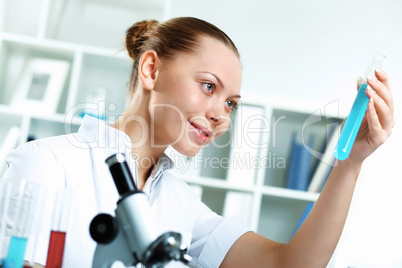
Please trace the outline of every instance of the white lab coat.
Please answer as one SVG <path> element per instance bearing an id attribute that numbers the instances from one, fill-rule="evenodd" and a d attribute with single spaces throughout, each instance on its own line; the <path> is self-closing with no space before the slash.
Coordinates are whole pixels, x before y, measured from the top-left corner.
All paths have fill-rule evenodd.
<path id="1" fill-rule="evenodd" d="M 86 115 L 78 133 L 48 138 L 27 143 L 9 154 L 6 159 L 9 166 L 4 178 L 9 180 L 24 179 L 46 186 L 47 190 L 46 200 L 40 223 L 34 227 L 38 235 L 35 247 L 29 247 L 26 256 L 35 255 L 34 261 L 40 264 L 45 265 L 52 218 L 54 199 L 57 188 L 66 187 L 72 189 L 73 194 L 63 261 L 63 268 L 91 267 L 92 260 L 96 244 L 89 235 L 89 225 L 94 216 L 100 212 L 114 214 L 118 197 L 117 191 L 105 161 L 108 156 L 118 152 L 126 154 L 129 166 L 135 166 L 135 160 L 130 156 L 131 142 L 126 134 L 107 125 L 102 121 Z M 151 207 L 151 213 L 158 232 L 173 231 L 180 232 L 192 258 L 191 266 L 202 267 L 218 267 L 231 246 L 239 237 L 250 229 L 236 218 L 223 218 L 213 212 L 194 195 L 187 184 L 173 175 L 169 170 L 174 163 L 164 154 L 158 161 L 144 187 L 143 191 L 147 194 Z M 175 263 L 170 266 L 179 265 Z"/>

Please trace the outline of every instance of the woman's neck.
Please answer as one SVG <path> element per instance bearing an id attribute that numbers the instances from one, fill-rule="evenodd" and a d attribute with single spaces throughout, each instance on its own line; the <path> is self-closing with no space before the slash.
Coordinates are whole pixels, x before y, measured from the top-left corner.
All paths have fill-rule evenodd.
<path id="1" fill-rule="evenodd" d="M 159 147 L 155 148 L 152 144 L 150 133 L 150 118 L 147 105 L 148 101 L 143 99 L 143 95 L 139 98 L 134 98 L 120 117 L 111 126 L 124 132 L 131 138 L 131 155 L 137 159 L 138 167 L 138 188 L 142 189 L 154 165 L 164 152 L 167 147 Z"/>

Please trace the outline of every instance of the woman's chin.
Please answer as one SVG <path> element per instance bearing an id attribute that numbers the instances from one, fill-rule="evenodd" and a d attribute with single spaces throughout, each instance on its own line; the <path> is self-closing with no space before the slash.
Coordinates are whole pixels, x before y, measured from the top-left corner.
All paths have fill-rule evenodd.
<path id="1" fill-rule="evenodd" d="M 192 157 L 199 153 L 199 152 L 202 147 L 203 146 L 173 146 L 174 149 L 181 154 L 188 157 Z"/>

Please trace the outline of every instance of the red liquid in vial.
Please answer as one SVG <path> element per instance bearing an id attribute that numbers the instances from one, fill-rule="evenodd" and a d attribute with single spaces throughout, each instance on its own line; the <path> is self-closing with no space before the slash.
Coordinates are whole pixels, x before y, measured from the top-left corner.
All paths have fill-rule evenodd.
<path id="1" fill-rule="evenodd" d="M 48 251 L 47 259 L 46 264 L 46 268 L 61 268 L 62 266 L 63 254 L 64 250 L 66 233 L 64 232 L 54 231 L 52 230 L 51 232 Z"/>

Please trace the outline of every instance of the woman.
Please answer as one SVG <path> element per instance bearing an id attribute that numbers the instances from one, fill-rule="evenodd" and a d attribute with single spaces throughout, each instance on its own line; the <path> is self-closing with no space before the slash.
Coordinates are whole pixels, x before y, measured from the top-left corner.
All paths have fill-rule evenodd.
<path id="1" fill-rule="evenodd" d="M 229 115 L 240 100 L 241 68 L 238 51 L 232 41 L 220 30 L 207 22 L 193 18 L 176 18 L 163 23 L 144 21 L 135 24 L 127 30 L 126 45 L 128 52 L 134 63 L 129 85 L 130 101 L 122 116 L 112 125 L 108 126 L 92 118 L 86 117 L 77 135 L 62 136 L 37 141 L 24 145 L 8 157 L 10 167 L 6 177 L 13 178 L 30 178 L 53 189 L 62 186 L 72 188 L 74 192 L 70 225 L 68 230 L 64 263 L 64 267 L 90 267 L 95 244 L 88 235 L 88 227 L 91 220 L 99 211 L 113 213 L 118 195 L 103 160 L 116 151 L 126 153 L 128 163 L 138 170 L 137 185 L 147 194 L 153 216 L 159 231 L 180 231 L 193 259 L 191 264 L 202 267 L 325 267 L 331 257 L 342 231 L 362 162 L 384 142 L 390 134 L 394 123 L 392 98 L 387 77 L 384 72 L 375 72 L 378 80 L 370 79 L 368 83 L 373 90 L 368 89 L 366 93 L 370 100 L 366 116 L 349 159 L 337 162 L 320 196 L 308 217 L 288 244 L 279 243 L 260 236 L 235 219 L 224 219 L 212 212 L 190 193 L 189 187 L 167 171 L 172 162 L 163 152 L 170 145 L 185 156 L 193 156 L 204 146 L 222 134 L 229 127 Z M 51 213 L 45 212 L 37 249 L 35 262 L 45 265 L 46 245 L 50 228 Z"/>

